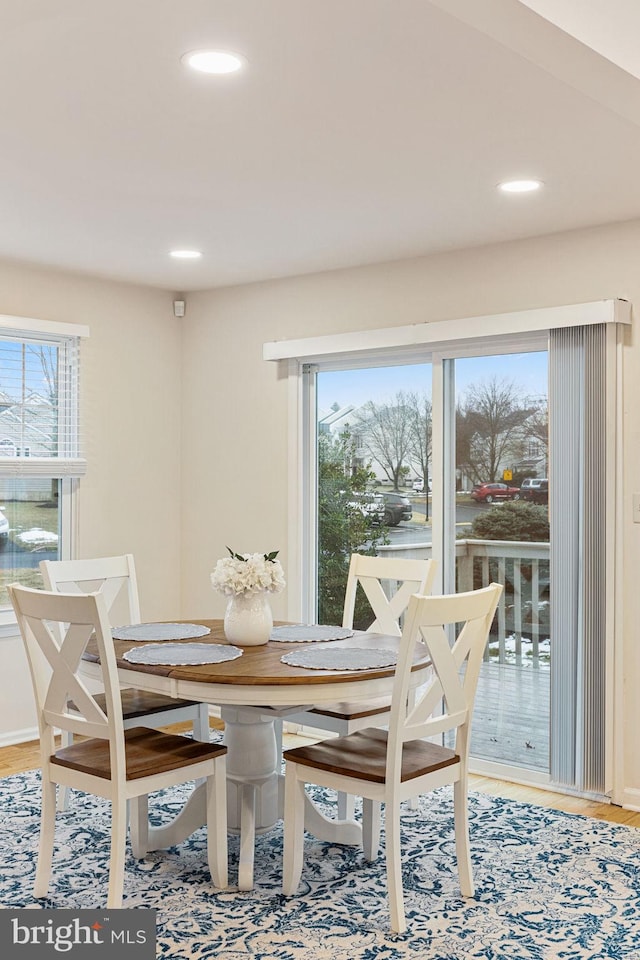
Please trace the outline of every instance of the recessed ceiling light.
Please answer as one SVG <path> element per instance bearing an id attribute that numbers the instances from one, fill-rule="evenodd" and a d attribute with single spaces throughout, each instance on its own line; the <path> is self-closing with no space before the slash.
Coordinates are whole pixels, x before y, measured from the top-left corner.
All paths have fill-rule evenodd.
<path id="1" fill-rule="evenodd" d="M 518 180 L 505 181 L 499 184 L 498 186 L 501 191 L 508 193 L 525 193 L 537 191 L 539 189 L 543 186 L 542 181 L 535 179 L 522 179 Z"/>
<path id="2" fill-rule="evenodd" d="M 183 249 L 179 249 L 170 251 L 170 256 L 176 259 L 197 259 L 201 257 L 202 253 L 196 250 Z"/>
<path id="3" fill-rule="evenodd" d="M 186 53 L 181 58 L 182 62 L 197 71 L 209 74 L 223 75 L 237 72 L 246 64 L 246 60 L 240 55 L 229 51 L 217 50 L 199 50 Z"/>

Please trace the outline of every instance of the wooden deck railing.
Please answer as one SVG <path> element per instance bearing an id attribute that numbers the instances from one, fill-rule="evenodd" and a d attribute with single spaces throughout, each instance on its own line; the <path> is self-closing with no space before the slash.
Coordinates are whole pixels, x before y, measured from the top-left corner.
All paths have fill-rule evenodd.
<path id="1" fill-rule="evenodd" d="M 502 583 L 505 587 L 499 606 L 485 657 L 503 663 L 512 662 L 519 665 L 526 661 L 536 668 L 548 662 L 549 620 L 549 542 L 534 542 L 461 539 L 456 541 L 456 590 L 463 591 L 484 587 L 493 581 Z M 378 554 L 419 558 L 431 557 L 432 543 L 407 543 L 379 546 Z"/>

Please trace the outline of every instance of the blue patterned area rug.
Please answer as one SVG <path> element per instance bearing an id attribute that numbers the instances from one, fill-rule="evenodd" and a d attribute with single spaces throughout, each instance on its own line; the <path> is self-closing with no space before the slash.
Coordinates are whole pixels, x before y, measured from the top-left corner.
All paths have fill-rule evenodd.
<path id="1" fill-rule="evenodd" d="M 251 893 L 213 891 L 207 869 L 203 829 L 182 846 L 126 862 L 125 907 L 158 909 L 158 958 L 232 960 L 407 960 L 552 960 L 640 959 L 640 830 L 478 794 L 470 797 L 472 848 L 477 895 L 471 901 L 460 897 L 455 867 L 451 795 L 447 788 L 423 798 L 417 811 L 407 810 L 403 818 L 404 877 L 408 932 L 400 936 L 390 934 L 382 854 L 376 864 L 367 864 L 360 851 L 307 840 L 302 883 L 298 897 L 286 899 L 281 895 L 281 828 L 257 839 L 256 887 Z M 95 798 L 73 793 L 70 812 L 59 814 L 50 897 L 36 902 L 32 894 L 39 823 L 39 776 L 34 772 L 0 779 L 0 902 L 2 907 L 97 908 L 106 903 L 109 806 Z M 184 787 L 154 797 L 154 811 L 166 819 L 179 809 Z M 230 880 L 236 880 L 237 839 L 230 839 Z"/>

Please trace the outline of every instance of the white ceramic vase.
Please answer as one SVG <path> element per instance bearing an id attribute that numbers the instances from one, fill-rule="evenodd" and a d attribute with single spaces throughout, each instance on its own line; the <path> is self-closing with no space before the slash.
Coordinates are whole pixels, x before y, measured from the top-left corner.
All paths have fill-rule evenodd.
<path id="1" fill-rule="evenodd" d="M 238 594 L 231 597 L 228 602 L 224 619 L 224 630 L 226 638 L 231 642 L 239 646 L 251 646 L 265 644 L 269 641 L 273 625 L 273 618 L 267 592 L 260 593 Z"/>

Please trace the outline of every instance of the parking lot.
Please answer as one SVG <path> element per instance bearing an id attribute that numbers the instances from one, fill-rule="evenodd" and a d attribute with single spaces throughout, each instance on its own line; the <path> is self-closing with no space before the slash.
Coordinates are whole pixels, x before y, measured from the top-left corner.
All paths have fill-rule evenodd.
<path id="1" fill-rule="evenodd" d="M 429 503 L 429 519 L 426 518 L 426 506 L 424 498 L 412 498 L 412 505 L 413 517 L 411 521 L 403 521 L 397 526 L 388 528 L 388 537 L 391 543 L 430 543 L 432 539 L 431 521 L 432 509 L 431 499 Z M 468 502 L 470 503 L 458 503 L 456 511 L 456 527 L 458 533 L 464 533 L 465 529 L 469 529 L 474 518 L 479 514 L 497 505 L 489 504 Z"/>

